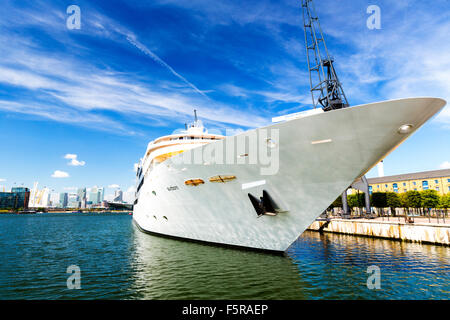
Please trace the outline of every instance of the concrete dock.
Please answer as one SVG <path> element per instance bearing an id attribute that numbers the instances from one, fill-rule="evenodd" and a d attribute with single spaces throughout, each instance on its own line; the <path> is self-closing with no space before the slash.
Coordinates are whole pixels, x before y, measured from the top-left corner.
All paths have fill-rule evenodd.
<path id="1" fill-rule="evenodd" d="M 325 220 L 315 220 L 307 230 L 316 231 L 330 232 L 354 235 L 383 238 L 404 241 L 409 241 L 436 244 L 450 246 L 450 225 L 446 220 L 447 224 L 439 223 L 429 223 L 427 219 L 415 219 L 415 223 L 406 223 L 391 217 L 390 221 L 381 218 L 371 219 L 348 219 L 336 218 Z"/>

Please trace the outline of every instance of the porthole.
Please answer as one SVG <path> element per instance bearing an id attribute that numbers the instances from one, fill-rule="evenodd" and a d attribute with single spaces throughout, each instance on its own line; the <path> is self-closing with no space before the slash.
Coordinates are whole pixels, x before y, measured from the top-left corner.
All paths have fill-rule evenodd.
<path id="1" fill-rule="evenodd" d="M 153 217 L 156 221 L 157 219 L 157 218 L 154 214 Z"/>
<path id="2" fill-rule="evenodd" d="M 157 196 L 156 195 L 156 192 L 154 191 L 152 191 L 153 195 Z"/>
<path id="3" fill-rule="evenodd" d="M 165 216 L 162 217 L 167 221 L 168 221 L 168 218 Z"/>

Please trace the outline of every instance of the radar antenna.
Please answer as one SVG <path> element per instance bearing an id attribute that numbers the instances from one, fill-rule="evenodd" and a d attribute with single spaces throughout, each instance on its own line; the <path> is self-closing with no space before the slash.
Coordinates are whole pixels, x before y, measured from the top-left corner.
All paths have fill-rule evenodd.
<path id="1" fill-rule="evenodd" d="M 329 55 L 320 24 L 318 17 L 315 12 L 314 4 L 312 0 L 302 0 L 303 22 L 306 48 L 312 100 L 314 108 L 321 106 L 324 111 L 344 108 L 349 106 L 341 84 L 336 74 L 333 64 L 334 60 Z"/>

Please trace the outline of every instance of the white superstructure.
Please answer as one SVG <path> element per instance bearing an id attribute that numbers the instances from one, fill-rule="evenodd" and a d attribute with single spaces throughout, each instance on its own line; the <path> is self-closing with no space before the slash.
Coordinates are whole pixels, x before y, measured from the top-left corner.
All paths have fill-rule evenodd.
<path id="1" fill-rule="evenodd" d="M 224 136 L 209 134 L 198 121 L 181 133 L 162 137 L 150 142 L 137 170 L 137 189 L 133 219 L 142 230 L 153 233 L 182 238 L 222 244 L 277 251 L 285 251 L 310 224 L 354 181 L 362 176 L 441 109 L 445 104 L 444 100 L 436 98 L 410 98 L 368 104 L 325 112 L 315 112 L 276 119 L 277 123 L 266 127 L 248 131 L 235 136 Z"/>

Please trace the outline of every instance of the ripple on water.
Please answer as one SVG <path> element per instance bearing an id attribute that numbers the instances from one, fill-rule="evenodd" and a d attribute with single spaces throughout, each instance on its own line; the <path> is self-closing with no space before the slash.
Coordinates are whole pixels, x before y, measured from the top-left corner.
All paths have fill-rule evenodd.
<path id="1" fill-rule="evenodd" d="M 290 247 L 285 257 L 256 252 L 238 250 L 157 237 L 142 233 L 133 226 L 131 216 L 112 214 L 95 215 L 65 214 L 44 214 L 33 216 L 0 216 L 0 260 L 2 267 L 0 271 L 0 298 L 5 299 L 23 298 L 28 299 L 448 299 L 450 290 L 449 248 L 436 246 L 334 234 L 306 232 Z M 73 263 L 81 268 L 81 290 L 68 290 L 66 286 L 67 277 L 66 268 Z M 371 265 L 377 265 L 381 271 L 381 290 L 369 290 L 366 284 L 368 275 L 367 267 Z"/>

